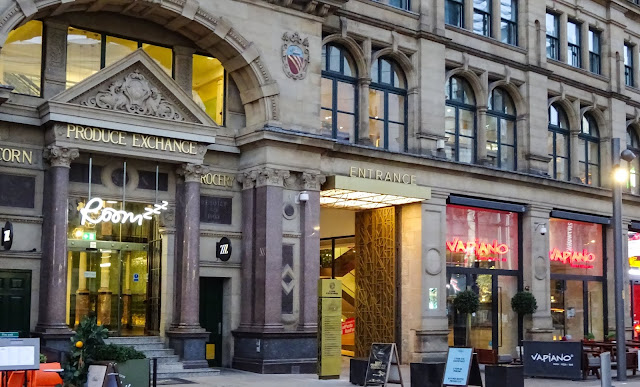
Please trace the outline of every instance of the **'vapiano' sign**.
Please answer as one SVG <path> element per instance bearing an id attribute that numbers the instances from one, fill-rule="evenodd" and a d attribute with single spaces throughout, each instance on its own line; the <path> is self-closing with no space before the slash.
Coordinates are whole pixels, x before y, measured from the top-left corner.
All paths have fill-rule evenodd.
<path id="1" fill-rule="evenodd" d="M 117 210 L 109 207 L 104 207 L 104 200 L 96 197 L 88 201 L 84 208 L 80 208 L 81 220 L 81 224 L 84 225 L 88 223 L 95 224 L 105 222 L 120 223 L 124 224 L 128 222 L 133 223 L 138 223 L 138 225 L 142 225 L 143 220 L 151 220 L 153 215 L 157 215 L 168 208 L 168 202 L 163 200 L 161 204 L 154 204 L 154 207 L 149 207 L 145 208 L 145 212 L 141 214 L 134 214 L 134 213 L 121 210 Z"/>

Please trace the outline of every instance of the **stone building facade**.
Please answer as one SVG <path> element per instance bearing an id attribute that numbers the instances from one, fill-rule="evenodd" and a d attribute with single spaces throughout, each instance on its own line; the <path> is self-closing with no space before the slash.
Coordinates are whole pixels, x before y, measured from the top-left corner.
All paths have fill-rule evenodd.
<path id="1" fill-rule="evenodd" d="M 225 0 L 162 0 L 129 2 L 117 0 L 0 0 L 0 102 L 0 221 L 13 224 L 13 246 L 0 252 L 1 297 L 12 297 L 12 319 L 0 327 L 39 335 L 47 346 L 64 346 L 76 322 L 91 311 L 117 335 L 159 335 L 180 354 L 186 366 L 207 366 L 206 360 L 258 372 L 315 372 L 317 349 L 317 282 L 319 278 L 342 278 L 344 323 L 355 322 L 355 331 L 343 330 L 343 353 L 360 356 L 374 340 L 398 342 L 402 362 L 442 358 L 450 345 L 462 344 L 514 355 L 519 335 L 545 340 L 604 336 L 614 328 L 611 205 L 612 138 L 620 138 L 623 147 L 640 148 L 639 6 L 630 1 L 436 0 L 324 0 L 302 1 Z M 640 168 L 633 162 L 623 198 L 624 230 L 640 230 Z M 538 301 L 538 312 L 520 322 L 510 309 L 510 298 L 519 290 L 530 290 Z M 478 293 L 482 308 L 469 319 L 456 313 L 450 303 L 465 288 Z"/>

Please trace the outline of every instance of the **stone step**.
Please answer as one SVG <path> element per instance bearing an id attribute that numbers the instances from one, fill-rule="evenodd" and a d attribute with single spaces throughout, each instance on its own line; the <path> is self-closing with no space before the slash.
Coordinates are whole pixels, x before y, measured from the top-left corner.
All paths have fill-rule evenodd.
<path id="1" fill-rule="evenodd" d="M 109 344 L 124 345 L 128 345 L 130 346 L 138 344 L 145 344 L 158 343 L 165 344 L 162 338 L 158 336 L 132 336 L 130 337 L 111 337 L 105 340 L 105 343 Z"/>
<path id="2" fill-rule="evenodd" d="M 144 353 L 147 358 L 159 358 L 166 357 L 175 356 L 175 351 L 172 349 L 163 348 L 161 349 L 141 349 L 135 348 L 138 349 L 140 352 Z"/>
<path id="3" fill-rule="evenodd" d="M 127 343 L 119 344 L 118 345 L 128 346 L 133 347 L 137 350 L 140 351 L 158 349 L 162 349 L 166 348 L 163 342 L 152 342 L 152 343 L 132 344 Z"/>
<path id="4" fill-rule="evenodd" d="M 194 377 L 203 377 L 219 375 L 221 370 L 213 368 L 203 368 L 201 369 L 184 369 L 181 371 L 160 372 L 160 369 L 157 376 L 157 380 L 168 379 L 186 379 Z"/>
<path id="5" fill-rule="evenodd" d="M 158 360 L 158 365 L 178 364 L 181 365 L 179 358 L 179 356 L 174 354 L 175 355 L 168 356 L 156 357 Z"/>

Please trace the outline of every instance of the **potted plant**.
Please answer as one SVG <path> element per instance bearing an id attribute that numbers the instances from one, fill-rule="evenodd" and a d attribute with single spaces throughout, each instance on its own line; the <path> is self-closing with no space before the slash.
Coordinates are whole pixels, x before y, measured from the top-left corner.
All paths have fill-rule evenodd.
<path id="1" fill-rule="evenodd" d="M 588 342 L 593 342 L 595 339 L 595 335 L 591 332 L 589 332 L 585 337 L 585 341 Z"/>
<path id="2" fill-rule="evenodd" d="M 475 313 L 479 310 L 480 303 L 478 295 L 473 290 L 464 290 L 456 295 L 456 296 L 453 300 L 453 305 L 455 309 L 463 318 L 464 339 L 465 345 L 469 345 L 469 333 L 471 325 L 471 314 Z"/>
<path id="3" fill-rule="evenodd" d="M 532 293 L 525 291 L 520 291 L 515 294 L 511 300 L 511 305 L 514 312 L 521 316 L 529 315 L 535 313 L 537 310 L 537 303 L 535 298 Z"/>
<path id="4" fill-rule="evenodd" d="M 608 342 L 612 342 L 616 340 L 616 335 L 615 331 L 610 331 L 605 337 L 605 341 Z"/>
<path id="5" fill-rule="evenodd" d="M 65 387 L 80 387 L 84 385 L 87 380 L 89 365 L 94 361 L 97 347 L 104 344 L 104 340 L 108 335 L 108 330 L 102 326 L 97 324 L 95 317 L 86 317 L 78 324 L 75 335 L 71 339 L 71 350 L 64 364 L 63 369 L 62 376 Z"/>

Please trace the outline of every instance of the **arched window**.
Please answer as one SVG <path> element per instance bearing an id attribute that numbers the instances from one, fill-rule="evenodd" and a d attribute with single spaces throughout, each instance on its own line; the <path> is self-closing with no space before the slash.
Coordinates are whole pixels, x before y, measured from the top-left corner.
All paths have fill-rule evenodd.
<path id="1" fill-rule="evenodd" d="M 513 101 L 507 92 L 502 89 L 494 89 L 491 94 L 488 102 L 487 121 L 487 153 L 489 161 L 492 165 L 498 168 L 508 170 L 516 170 L 517 166 L 516 153 L 516 114 Z"/>
<path id="2" fill-rule="evenodd" d="M 640 158 L 636 157 L 632 162 L 628 163 L 629 176 L 629 180 L 627 188 L 632 194 L 640 194 Z M 640 141 L 635 127 L 631 126 L 627 128 L 627 148 L 633 151 L 637 155 L 635 156 L 640 156 Z"/>
<path id="3" fill-rule="evenodd" d="M 322 124 L 322 134 L 330 137 L 349 142 L 356 138 L 356 125 L 357 121 L 356 104 L 356 91 L 357 75 L 354 63 L 347 51 L 343 48 L 332 44 L 328 44 L 322 47 L 321 109 L 320 116 Z"/>
<path id="4" fill-rule="evenodd" d="M 448 159 L 462 162 L 471 163 L 475 162 L 475 145 L 476 139 L 475 116 L 476 111 L 475 102 L 475 97 L 471 87 L 465 79 L 453 76 L 449 80 L 445 89 L 446 96 L 445 119 L 445 129 L 447 140 L 445 147 L 445 152 Z"/>
<path id="5" fill-rule="evenodd" d="M 379 58 L 373 63 L 371 71 L 372 80 L 369 93 L 369 136 L 374 146 L 395 151 L 406 151 L 407 147 L 406 141 L 407 135 L 406 119 L 407 115 L 407 94 L 406 83 L 403 73 L 397 64 L 384 58 Z"/>
<path id="6" fill-rule="evenodd" d="M 10 85 L 14 87 L 14 93 L 36 96 L 41 96 L 42 46 L 43 25 L 41 21 L 32 20 L 17 28 L 10 32 L 0 54 L 0 67 L 3 69 L 0 72 L 0 84 Z"/>
<path id="7" fill-rule="evenodd" d="M 600 146 L 599 135 L 597 125 L 593 116 L 587 113 L 582 117 L 581 131 L 578 137 L 579 143 L 579 177 L 583 183 L 596 186 L 600 186 Z"/>
<path id="8" fill-rule="evenodd" d="M 549 155 L 552 159 L 549 165 L 549 175 L 554 178 L 560 180 L 570 180 L 570 156 L 569 128 L 566 114 L 562 108 L 554 104 L 549 107 L 548 145 L 548 151 Z"/>

